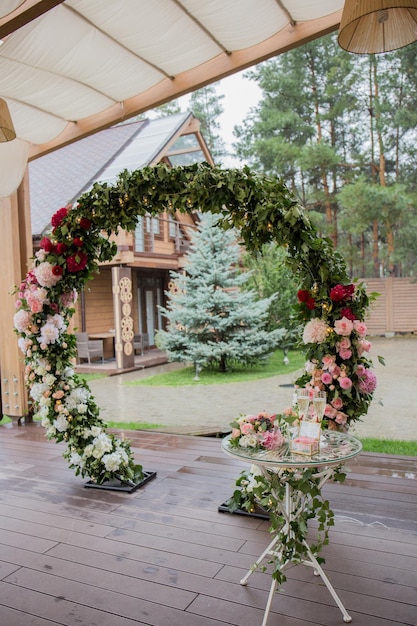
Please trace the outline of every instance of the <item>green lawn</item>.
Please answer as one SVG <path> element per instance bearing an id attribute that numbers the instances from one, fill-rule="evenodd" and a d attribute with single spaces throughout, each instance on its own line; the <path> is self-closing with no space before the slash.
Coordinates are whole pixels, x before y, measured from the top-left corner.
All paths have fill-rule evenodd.
<path id="1" fill-rule="evenodd" d="M 195 376 L 195 369 L 192 367 L 186 367 L 174 371 L 156 375 L 145 379 L 137 379 L 123 383 L 130 386 L 175 386 L 198 385 L 206 385 L 243 382 L 262 379 L 293 372 L 303 367 L 305 362 L 305 354 L 295 351 L 289 353 L 289 366 L 283 363 L 284 354 L 280 349 L 272 354 L 266 363 L 253 366 L 248 366 L 242 365 L 234 367 L 231 371 L 224 373 L 203 369 L 199 374 L 199 380 L 194 380 Z"/>
<path id="2" fill-rule="evenodd" d="M 384 439 L 366 438 L 360 438 L 363 446 L 363 450 L 367 452 L 373 452 L 381 454 L 390 454 L 406 456 L 417 456 L 417 441 L 388 440 Z"/>

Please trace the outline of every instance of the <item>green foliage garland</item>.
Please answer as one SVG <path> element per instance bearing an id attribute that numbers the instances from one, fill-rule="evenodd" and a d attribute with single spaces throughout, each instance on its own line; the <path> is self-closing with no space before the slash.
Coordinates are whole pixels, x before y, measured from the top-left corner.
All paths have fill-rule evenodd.
<path id="1" fill-rule="evenodd" d="M 65 455 L 76 472 L 99 482 L 119 476 L 129 481 L 142 470 L 135 464 L 128 444 L 106 434 L 88 385 L 82 384 L 72 370 L 71 363 L 75 353 L 75 340 L 67 330 L 73 307 L 75 293 L 82 290 L 86 282 L 97 270 L 100 262 L 112 260 L 117 248 L 109 239 L 111 233 L 119 229 L 134 230 L 138 216 L 156 215 L 164 211 L 189 213 L 195 211 L 210 212 L 219 216 L 219 225 L 226 229 L 235 228 L 240 230 L 243 242 L 248 250 L 259 251 L 265 243 L 272 242 L 285 246 L 288 252 L 288 262 L 300 284 L 306 289 L 330 290 L 335 284 L 347 282 L 346 268 L 342 257 L 333 250 L 330 240 L 319 238 L 306 213 L 282 183 L 276 178 L 258 175 L 246 167 L 242 169 L 223 169 L 203 164 L 172 168 L 161 164 L 131 172 L 123 171 L 114 185 L 96 183 L 89 192 L 81 196 L 77 205 L 70 209 L 60 209 L 53 218 L 51 238 L 44 238 L 31 269 L 19 288 L 15 326 L 26 361 L 26 379 L 37 409 L 41 414 L 49 436 L 68 443 Z M 78 395 L 83 401 L 74 406 L 74 397 Z M 36 293 L 38 305 L 32 302 Z"/>

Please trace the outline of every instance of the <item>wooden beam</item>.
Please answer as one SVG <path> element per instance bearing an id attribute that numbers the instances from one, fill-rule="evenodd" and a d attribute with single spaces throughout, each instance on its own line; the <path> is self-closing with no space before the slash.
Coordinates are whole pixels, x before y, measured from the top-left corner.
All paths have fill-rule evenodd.
<path id="1" fill-rule="evenodd" d="M 13 11 L 0 19 L 0 39 L 4 38 L 8 35 L 14 32 L 63 2 L 65 0 L 27 0 Z"/>
<path id="2" fill-rule="evenodd" d="M 172 80 L 167 78 L 162 80 L 153 87 L 138 95 L 115 105 L 98 114 L 68 124 L 64 131 L 56 139 L 42 145 L 32 145 L 29 160 L 39 157 L 96 132 L 151 109 L 251 66 L 300 46 L 310 41 L 325 35 L 337 29 L 340 22 L 342 12 L 341 10 L 320 19 L 297 23 L 295 26 L 289 25 L 265 41 L 246 49 L 227 54 L 222 53 L 213 59 L 197 67 L 178 75 Z"/>

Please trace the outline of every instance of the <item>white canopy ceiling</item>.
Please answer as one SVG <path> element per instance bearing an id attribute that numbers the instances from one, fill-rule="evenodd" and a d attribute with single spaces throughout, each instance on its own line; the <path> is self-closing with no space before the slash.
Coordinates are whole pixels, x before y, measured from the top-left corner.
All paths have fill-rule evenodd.
<path id="1" fill-rule="evenodd" d="M 28 153 L 32 158 L 165 102 L 335 29 L 340 21 L 344 0 L 200 0 L 64 0 L 1 0 L 0 9 L 0 96 L 7 100 L 21 149 L 4 144 L 0 151 L 1 178 L 5 176 L 6 153 Z"/>

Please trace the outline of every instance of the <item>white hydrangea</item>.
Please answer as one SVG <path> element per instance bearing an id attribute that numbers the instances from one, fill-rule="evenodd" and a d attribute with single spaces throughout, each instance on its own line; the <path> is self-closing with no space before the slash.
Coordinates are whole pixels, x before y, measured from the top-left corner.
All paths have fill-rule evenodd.
<path id="1" fill-rule="evenodd" d="M 49 397 L 41 396 L 39 400 L 37 401 L 40 407 L 49 407 L 51 403 L 51 398 Z"/>
<path id="2" fill-rule="evenodd" d="M 90 444 L 84 448 L 83 455 L 83 459 L 87 459 L 88 457 L 93 455 L 94 447 L 94 446 Z"/>
<path id="3" fill-rule="evenodd" d="M 72 453 L 69 460 L 70 465 L 80 466 L 81 468 L 82 464 L 82 457 L 76 452 L 72 452 Z"/>
<path id="4" fill-rule="evenodd" d="M 38 382 L 33 384 L 30 390 L 30 395 L 35 402 L 40 402 L 40 401 L 43 396 L 45 392 L 49 390 L 49 385 L 44 382 Z"/>
<path id="5" fill-rule="evenodd" d="M 84 414 L 86 413 L 88 408 L 86 404 L 78 404 L 76 408 L 78 413 L 80 414 Z"/>
<path id="6" fill-rule="evenodd" d="M 61 330 L 65 330 L 67 327 L 64 320 L 63 316 L 57 313 L 56 314 L 47 316 L 47 323 L 50 323 L 54 325 L 57 329 Z"/>
<path id="7" fill-rule="evenodd" d="M 53 424 L 57 431 L 60 432 L 64 432 L 68 429 L 69 425 L 65 415 L 59 415 L 59 417 L 58 418 L 54 420 Z"/>
<path id="8" fill-rule="evenodd" d="M 102 461 L 107 471 L 111 471 L 113 472 L 118 470 L 120 466 L 121 462 L 121 458 L 120 455 L 115 452 L 110 454 L 106 454 L 102 457 Z"/>
<path id="9" fill-rule="evenodd" d="M 86 388 L 82 387 L 75 387 L 67 396 L 65 400 L 65 404 L 70 411 L 76 409 L 78 404 L 87 404 L 90 393 Z"/>
<path id="10" fill-rule="evenodd" d="M 99 460 L 105 453 L 112 451 L 112 441 L 108 435 L 104 431 L 100 435 L 93 440 L 93 447 L 94 445 L 93 456 Z"/>

